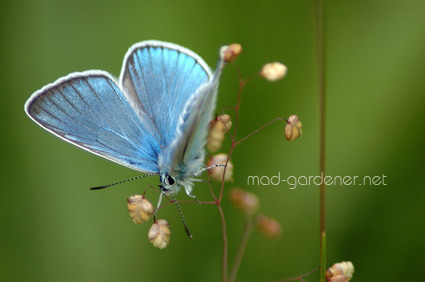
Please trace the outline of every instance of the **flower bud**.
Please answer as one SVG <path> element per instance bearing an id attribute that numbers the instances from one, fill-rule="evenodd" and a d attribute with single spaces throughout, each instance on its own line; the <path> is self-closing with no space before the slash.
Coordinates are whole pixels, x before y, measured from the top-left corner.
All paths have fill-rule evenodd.
<path id="1" fill-rule="evenodd" d="M 210 129 L 207 144 L 208 150 L 213 153 L 217 152 L 220 148 L 224 139 L 226 132 L 232 127 L 232 123 L 230 115 L 224 114 L 219 117 L 218 117 L 211 121 L 210 125 Z"/>
<path id="2" fill-rule="evenodd" d="M 255 225 L 259 233 L 270 239 L 274 239 L 280 236 L 282 232 L 282 228 L 279 222 L 272 218 L 268 217 L 264 215 L 258 215 L 255 221 Z"/>
<path id="3" fill-rule="evenodd" d="M 148 233 L 148 237 L 150 241 L 153 245 L 154 246 L 160 249 L 164 248 L 169 244 L 171 232 L 169 228 L 169 224 L 166 220 L 162 219 L 160 219 L 155 222 L 151 227 Z"/>
<path id="4" fill-rule="evenodd" d="M 229 155 L 222 153 L 215 155 L 211 157 L 207 164 L 207 166 L 221 165 L 225 165 Z M 222 177 L 225 167 L 216 167 L 208 170 L 208 172 L 211 178 L 218 181 L 222 181 Z M 230 160 L 227 164 L 224 180 L 224 182 L 233 181 L 233 165 Z"/>
<path id="5" fill-rule="evenodd" d="M 349 261 L 345 262 L 336 263 L 331 267 L 327 270 L 326 275 L 328 281 L 337 282 L 347 282 L 352 279 L 352 276 L 354 272 L 354 265 Z"/>
<path id="6" fill-rule="evenodd" d="M 272 62 L 274 63 L 269 63 L 263 66 L 262 70 L 259 74 L 270 81 L 276 81 L 283 78 L 286 75 L 287 71 L 287 67 L 283 64 L 279 62 Z"/>
<path id="7" fill-rule="evenodd" d="M 287 124 L 285 128 L 285 136 L 288 141 L 293 141 L 299 137 L 302 136 L 302 124 L 297 115 L 291 115 L 287 121 Z"/>
<path id="8" fill-rule="evenodd" d="M 234 43 L 230 45 L 223 51 L 223 58 L 224 62 L 232 62 L 237 58 L 235 57 L 239 56 L 242 51 L 242 49 L 241 45 L 237 43 Z"/>
<path id="9" fill-rule="evenodd" d="M 229 191 L 229 195 L 231 203 L 238 209 L 247 215 L 251 215 L 257 212 L 259 207 L 259 200 L 257 196 L 253 193 L 244 190 L 236 187 L 234 188 L 233 188 Z"/>
<path id="10" fill-rule="evenodd" d="M 154 208 L 152 204 L 146 199 L 145 199 L 143 195 L 133 195 L 127 198 L 128 205 L 127 206 L 129 214 L 135 224 L 141 224 L 146 221 L 150 219 L 150 218 L 154 212 Z"/>

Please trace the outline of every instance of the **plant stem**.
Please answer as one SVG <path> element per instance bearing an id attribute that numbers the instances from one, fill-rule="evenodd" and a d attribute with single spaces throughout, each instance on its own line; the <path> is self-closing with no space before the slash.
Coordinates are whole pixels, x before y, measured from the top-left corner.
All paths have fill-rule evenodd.
<path id="1" fill-rule="evenodd" d="M 249 138 L 255 134 L 266 128 L 274 123 L 274 122 L 278 121 L 282 121 L 285 119 L 281 118 L 276 118 L 274 119 L 268 123 L 259 128 L 246 136 L 240 140 L 236 142 L 236 146 L 237 145 Z"/>
<path id="2" fill-rule="evenodd" d="M 211 195 L 215 202 L 217 202 L 217 199 L 213 191 L 212 187 L 211 178 L 210 180 L 210 176 L 207 172 L 208 180 L 208 184 Z"/>
<path id="3" fill-rule="evenodd" d="M 225 163 L 225 168 L 224 166 L 222 177 L 220 191 L 219 196 L 217 202 L 220 203 L 221 203 L 224 190 L 225 176 L 227 168 L 228 162 L 229 162 L 231 157 L 233 153 L 233 151 L 236 145 L 236 143 L 232 142 L 231 148 L 228 155 L 227 159 Z"/>
<path id="4" fill-rule="evenodd" d="M 180 203 L 185 203 L 200 204 L 198 203 L 205 204 L 210 204 L 214 205 L 218 204 L 214 201 L 197 201 L 187 200 L 178 201 L 170 200 L 166 203 L 165 203 L 158 207 L 158 210 L 175 202 Z"/>
<path id="5" fill-rule="evenodd" d="M 294 277 L 283 280 L 280 282 L 286 282 L 300 280 L 306 276 L 310 275 L 311 274 L 316 271 L 319 267 L 317 267 L 312 270 L 304 274 Z"/>
<path id="6" fill-rule="evenodd" d="M 239 121 L 239 112 L 241 101 L 242 94 L 244 87 L 246 83 L 243 79 L 240 71 L 236 64 L 232 64 L 236 69 L 238 74 L 238 78 L 239 86 L 237 96 L 237 100 L 235 108 L 235 123 L 233 135 L 231 148 L 228 155 L 223 172 L 220 193 L 217 201 L 221 203 L 222 198 L 224 189 L 224 180 L 227 167 L 227 165 L 232 155 L 233 151 L 237 144 L 236 142 L 236 138 L 238 129 Z"/>
<path id="7" fill-rule="evenodd" d="M 239 112 L 241 101 L 242 93 L 244 88 L 246 84 L 246 81 L 244 81 L 238 68 L 239 84 L 239 86 L 237 96 L 237 101 L 235 109 L 235 125 L 234 129 L 233 142 L 237 141 L 236 140 L 237 133 L 239 122 Z"/>
<path id="8" fill-rule="evenodd" d="M 325 0 L 316 0 L 316 40 L 317 56 L 318 78 L 320 115 L 320 172 L 323 173 L 323 177 L 325 177 L 325 152 L 325 138 L 326 98 L 326 80 L 325 73 L 326 69 L 325 52 L 325 31 L 324 8 Z M 326 225 L 325 202 L 325 198 L 326 186 L 323 180 L 320 186 L 320 281 L 324 282 L 326 279 L 325 275 L 326 273 Z"/>
<path id="9" fill-rule="evenodd" d="M 235 124 L 233 133 L 233 137 L 226 126 L 227 131 L 231 137 L 232 142 L 230 150 L 223 171 L 220 190 L 218 198 L 216 198 L 211 188 L 211 193 L 219 210 L 222 222 L 223 248 L 222 275 L 222 282 L 228 282 L 228 250 L 227 231 L 225 219 L 221 204 L 224 190 L 225 176 L 228 162 L 230 161 L 231 157 L 236 146 L 240 142 L 236 142 L 236 140 L 239 122 L 239 113 L 241 101 L 242 93 L 245 85 L 253 78 L 259 74 L 257 74 L 248 80 L 243 80 L 240 70 L 236 64 L 232 64 L 235 68 L 237 72 L 239 85 L 236 104 L 235 108 Z M 251 229 L 248 233 L 246 240 L 244 235 L 242 239 L 241 245 L 233 267 L 230 279 L 234 281 L 245 249 L 247 241 L 251 232 Z M 257 133 L 260 130 L 256 130 L 253 134 Z M 269 124 L 265 126 L 268 126 L 276 120 L 274 120 Z M 250 135 L 245 138 L 242 141 L 251 136 Z M 248 228 L 252 229 L 252 226 Z"/>
<path id="10" fill-rule="evenodd" d="M 227 282 L 228 262 L 228 249 L 227 232 L 225 219 L 221 204 L 217 205 L 219 211 L 222 223 L 222 228 L 223 244 L 223 248 L 222 267 L 222 280 L 223 282 Z"/>
<path id="11" fill-rule="evenodd" d="M 253 225 L 252 220 L 251 218 L 247 218 L 245 223 L 244 232 L 239 246 L 237 256 L 236 254 L 235 260 L 233 264 L 229 278 L 229 282 L 231 282 L 235 281 L 241 262 L 245 252 L 248 241 L 253 229 Z"/>

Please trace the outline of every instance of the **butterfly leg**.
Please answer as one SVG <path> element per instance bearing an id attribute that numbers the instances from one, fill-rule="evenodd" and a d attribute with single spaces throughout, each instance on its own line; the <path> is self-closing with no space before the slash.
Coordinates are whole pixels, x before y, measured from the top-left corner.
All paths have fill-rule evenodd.
<path id="1" fill-rule="evenodd" d="M 201 202 L 199 202 L 197 198 L 196 197 L 196 196 L 189 194 L 187 194 L 188 196 L 194 199 L 196 203 L 201 204 Z"/>
<path id="2" fill-rule="evenodd" d="M 191 194 L 192 190 L 192 187 L 190 186 L 184 187 L 185 189 L 185 191 L 187 195 L 188 196 L 194 199 L 196 203 L 201 204 L 196 197 L 196 196 Z"/>
<path id="3" fill-rule="evenodd" d="M 158 210 L 161 204 L 163 196 L 163 194 L 161 191 L 158 201 L 157 206 L 154 213 L 154 217 L 155 217 Z"/>

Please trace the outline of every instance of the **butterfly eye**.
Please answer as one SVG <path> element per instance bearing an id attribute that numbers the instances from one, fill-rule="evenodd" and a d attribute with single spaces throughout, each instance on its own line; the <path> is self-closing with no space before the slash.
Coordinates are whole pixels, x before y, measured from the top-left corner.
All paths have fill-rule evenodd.
<path id="1" fill-rule="evenodd" d="M 167 175 L 165 179 L 165 183 L 168 185 L 173 185 L 175 182 L 174 178 L 168 175 Z"/>

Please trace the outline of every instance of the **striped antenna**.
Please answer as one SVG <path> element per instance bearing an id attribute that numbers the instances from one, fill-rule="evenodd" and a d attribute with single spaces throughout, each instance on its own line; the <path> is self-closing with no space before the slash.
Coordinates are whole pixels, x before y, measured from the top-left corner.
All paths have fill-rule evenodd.
<path id="1" fill-rule="evenodd" d="M 205 171 L 213 168 L 220 167 L 226 167 L 226 165 L 222 164 L 215 164 L 217 165 L 213 165 L 208 167 L 203 168 L 199 171 L 193 174 L 193 177 L 199 176 L 201 174 Z"/>
<path id="2" fill-rule="evenodd" d="M 129 179 L 118 182 L 111 184 L 103 186 L 93 187 L 89 189 L 91 190 L 97 190 L 102 189 L 113 186 L 127 182 L 128 182 L 139 179 L 146 177 L 157 175 L 159 174 L 150 173 L 152 174 L 148 174 L 140 176 L 139 176 Z"/>
<path id="3" fill-rule="evenodd" d="M 182 219 L 182 223 L 183 222 L 186 233 L 189 238 L 192 239 L 192 236 L 187 226 L 185 219 L 176 199 L 174 193 L 171 192 L 171 195 L 173 199 L 174 204 L 175 203 L 178 210 Z"/>

